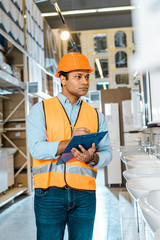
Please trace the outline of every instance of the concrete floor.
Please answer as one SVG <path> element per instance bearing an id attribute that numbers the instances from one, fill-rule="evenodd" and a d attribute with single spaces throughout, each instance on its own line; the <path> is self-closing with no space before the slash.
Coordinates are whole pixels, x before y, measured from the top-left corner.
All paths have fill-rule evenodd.
<path id="1" fill-rule="evenodd" d="M 111 188 L 107 189 L 104 185 L 104 170 L 100 169 L 98 174 L 97 181 L 97 205 L 95 222 L 93 240 L 121 240 L 121 231 L 120 216 L 119 201 L 118 196 L 121 189 Z M 0 240 L 36 240 L 36 229 L 34 216 L 33 205 L 33 196 L 22 197 L 21 195 L 21 200 L 17 201 L 13 204 L 8 205 L 0 209 L 1 214 L 0 215 Z M 64 240 L 67 240 L 67 232 L 66 230 Z"/>

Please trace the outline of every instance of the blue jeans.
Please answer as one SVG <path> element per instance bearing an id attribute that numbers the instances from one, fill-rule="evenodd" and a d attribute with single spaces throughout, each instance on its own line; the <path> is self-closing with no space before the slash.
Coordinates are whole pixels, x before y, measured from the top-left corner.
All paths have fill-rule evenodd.
<path id="1" fill-rule="evenodd" d="M 46 190 L 38 189 L 35 190 L 34 207 L 36 220 L 37 232 L 37 240 L 63 240 L 64 232 L 67 223 L 68 230 L 69 240 L 92 240 L 92 238 L 94 223 L 96 207 L 96 198 L 95 191 L 82 191 L 70 189 L 62 189 L 54 187 L 51 187 Z"/>

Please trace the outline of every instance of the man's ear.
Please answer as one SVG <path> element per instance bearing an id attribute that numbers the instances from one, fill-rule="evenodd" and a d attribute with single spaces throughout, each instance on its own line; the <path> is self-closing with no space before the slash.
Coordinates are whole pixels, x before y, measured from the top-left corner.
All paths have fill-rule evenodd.
<path id="1" fill-rule="evenodd" d="M 60 77 L 60 81 L 63 87 L 64 86 L 66 85 L 66 77 L 62 75 Z"/>

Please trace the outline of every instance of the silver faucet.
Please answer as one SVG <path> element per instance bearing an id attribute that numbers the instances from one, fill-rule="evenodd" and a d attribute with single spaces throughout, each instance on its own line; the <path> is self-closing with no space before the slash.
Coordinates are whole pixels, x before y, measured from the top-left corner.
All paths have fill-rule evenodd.
<path id="1" fill-rule="evenodd" d="M 155 154 L 153 155 L 157 156 L 157 149 L 156 145 L 152 145 L 154 146 L 146 146 L 146 152 L 150 155 Z"/>
<path id="2" fill-rule="evenodd" d="M 141 147 L 142 147 L 142 140 L 140 136 L 137 141 L 138 142 L 138 146 Z"/>

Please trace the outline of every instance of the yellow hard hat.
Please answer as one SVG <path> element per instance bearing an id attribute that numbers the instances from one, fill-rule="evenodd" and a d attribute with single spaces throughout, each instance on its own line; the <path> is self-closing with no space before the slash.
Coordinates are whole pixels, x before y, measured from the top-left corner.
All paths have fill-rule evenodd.
<path id="1" fill-rule="evenodd" d="M 59 62 L 57 71 L 55 76 L 57 77 L 61 77 L 59 75 L 60 71 L 67 72 L 73 71 L 76 70 L 88 70 L 90 74 L 91 73 L 95 70 L 91 68 L 91 67 L 88 60 L 83 54 L 75 52 L 71 52 L 63 56 Z"/>

